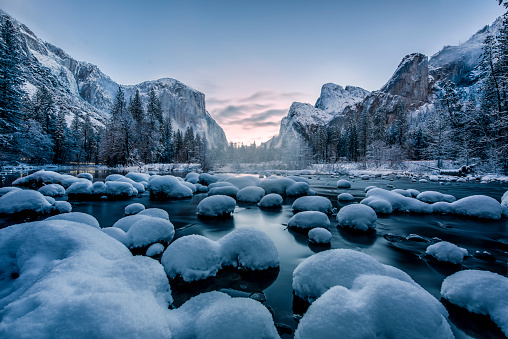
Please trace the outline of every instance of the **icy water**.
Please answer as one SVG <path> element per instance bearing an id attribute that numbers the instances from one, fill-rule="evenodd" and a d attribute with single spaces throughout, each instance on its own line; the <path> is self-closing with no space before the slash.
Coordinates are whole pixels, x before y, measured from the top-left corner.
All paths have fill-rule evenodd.
<path id="1" fill-rule="evenodd" d="M 369 254 L 382 263 L 394 266 L 404 271 L 434 296 L 440 300 L 440 286 L 445 277 L 464 269 L 479 269 L 492 271 L 506 276 L 508 257 L 508 220 L 494 221 L 452 216 L 396 213 L 386 216 L 378 216 L 376 232 L 368 234 L 353 233 L 337 227 L 335 215 L 331 217 L 331 231 L 333 238 L 330 246 L 326 247 L 309 244 L 306 235 L 287 229 L 286 224 L 293 215 L 291 205 L 295 199 L 286 198 L 282 209 L 274 211 L 261 210 L 255 205 L 237 205 L 232 218 L 215 220 L 198 218 L 195 207 L 207 194 L 196 194 L 191 199 L 164 201 L 152 201 L 146 191 L 144 194 L 128 200 L 106 201 L 70 201 L 74 212 L 85 212 L 97 218 L 102 227 L 109 227 L 124 215 L 124 207 L 135 202 L 166 210 L 176 230 L 175 239 L 190 234 L 199 234 L 215 240 L 220 238 L 235 228 L 254 227 L 266 232 L 275 243 L 280 256 L 280 269 L 261 272 L 239 272 L 235 270 L 222 270 L 216 277 L 192 284 L 171 286 L 177 307 L 194 295 L 205 291 L 220 290 L 234 296 L 248 297 L 252 292 L 263 291 L 268 301 L 264 303 L 273 310 L 275 323 L 284 323 L 293 329 L 297 326 L 298 313 L 305 311 L 305 306 L 293 298 L 292 283 L 292 273 L 298 264 L 311 255 L 330 248 L 344 248 L 357 250 Z M 344 192 L 352 193 L 357 203 L 365 197 L 364 188 L 373 185 L 384 188 L 391 184 L 396 188 L 413 188 L 422 192 L 432 190 L 454 195 L 457 199 L 474 194 L 488 195 L 498 200 L 508 188 L 506 184 L 492 183 L 486 184 L 453 182 L 442 184 L 435 182 L 421 183 L 402 178 L 361 180 L 345 178 L 352 182 L 352 189 L 335 189 L 337 179 L 329 176 L 310 176 L 309 180 L 311 187 L 319 195 L 328 197 L 336 208 L 345 205 L 337 202 L 337 194 Z M 427 259 L 423 254 L 430 243 L 404 239 L 411 234 L 416 234 L 427 240 L 436 237 L 465 248 L 471 253 L 488 251 L 493 257 L 468 256 L 460 265 L 447 265 Z M 462 331 L 476 338 L 503 338 L 504 334 L 486 317 L 473 315 L 444 302 L 450 314 L 450 321 Z M 12 219 L 0 219 L 0 225 L 6 226 L 17 221 Z M 109 172 L 94 172 L 95 179 L 103 179 Z M 1 186 L 8 185 L 13 178 L 4 178 Z M 282 335 L 287 339 L 293 335 Z"/>

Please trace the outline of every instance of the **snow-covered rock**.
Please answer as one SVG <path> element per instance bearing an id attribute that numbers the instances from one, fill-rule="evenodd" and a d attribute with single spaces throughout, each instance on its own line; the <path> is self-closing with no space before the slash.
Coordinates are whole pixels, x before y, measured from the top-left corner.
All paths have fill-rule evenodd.
<path id="1" fill-rule="evenodd" d="M 328 198 L 319 196 L 304 196 L 306 197 L 301 197 L 295 200 L 292 206 L 293 211 L 297 212 L 304 211 L 318 211 L 329 214 L 332 212 L 332 203 Z"/>
<path id="2" fill-rule="evenodd" d="M 237 177 L 233 177 L 227 178 L 223 181 L 231 183 L 240 190 L 246 187 L 251 186 L 258 186 L 261 180 L 257 177 L 251 176 L 241 176 Z"/>
<path id="3" fill-rule="evenodd" d="M 441 288 L 441 296 L 453 304 L 466 309 L 471 312 L 480 314 L 489 315 L 494 322 L 498 325 L 506 336 L 508 336 L 508 293 L 508 278 L 498 274 L 487 271 L 473 270 L 464 270 L 456 273 L 446 278 L 443 282 Z"/>
<path id="4" fill-rule="evenodd" d="M 195 184 L 199 182 L 199 174 L 195 172 L 191 172 L 187 174 L 185 178 L 185 181 L 189 182 L 193 184 Z"/>
<path id="5" fill-rule="evenodd" d="M 367 231 L 371 229 L 375 229 L 376 227 L 377 216 L 375 211 L 370 207 L 366 205 L 360 204 L 353 204 L 342 207 L 337 214 L 337 219 L 341 227 L 346 227 L 351 228 L 362 231 Z"/>
<path id="6" fill-rule="evenodd" d="M 448 262 L 454 264 L 458 264 L 463 261 L 464 257 L 468 255 L 468 251 L 467 250 L 456 245 L 452 243 L 444 241 L 442 241 L 428 246 L 426 250 L 426 254 L 433 257 L 439 261 Z"/>
<path id="7" fill-rule="evenodd" d="M 164 219 L 169 220 L 169 215 L 165 210 L 158 208 L 148 208 L 138 212 L 138 215 L 143 215 L 147 216 L 160 218 Z"/>
<path id="8" fill-rule="evenodd" d="M 503 217 L 508 217 L 508 207 L 501 205 L 496 199 L 482 195 L 475 195 L 460 199 L 452 203 L 439 202 L 432 205 L 433 211 L 437 213 L 454 214 L 471 217 L 499 220 Z"/>
<path id="9" fill-rule="evenodd" d="M 94 193 L 93 190 L 93 184 L 89 181 L 85 179 L 85 180 L 78 181 L 71 184 L 66 190 L 66 194 L 71 198 L 74 196 L 86 195 L 90 195 Z M 106 193 L 105 191 L 104 194 Z"/>
<path id="10" fill-rule="evenodd" d="M 295 214 L 288 222 L 288 226 L 293 227 L 305 229 L 309 229 L 317 227 L 322 228 L 327 228 L 331 225 L 328 217 L 325 213 L 317 211 L 305 211 Z"/>
<path id="11" fill-rule="evenodd" d="M 208 185 L 208 190 L 210 190 L 214 188 L 223 187 L 235 187 L 232 183 L 223 181 L 219 181 Z"/>
<path id="12" fill-rule="evenodd" d="M 116 182 L 123 182 L 131 184 L 138 192 L 139 193 L 143 193 L 145 190 L 145 186 L 141 183 L 135 181 L 129 178 L 125 177 L 122 176 L 122 177 L 115 180 L 113 181 Z M 107 186 L 107 183 L 106 184 Z"/>
<path id="13" fill-rule="evenodd" d="M 129 205 L 125 207 L 124 212 L 126 216 L 136 214 L 144 210 L 145 210 L 145 206 L 143 204 L 137 203 L 132 203 L 134 204 L 129 204 Z"/>
<path id="14" fill-rule="evenodd" d="M 403 196 L 411 198 L 412 196 L 411 192 L 408 191 L 403 189 L 394 189 L 391 191 L 402 195 Z M 423 201 L 426 202 L 428 201 Z"/>
<path id="15" fill-rule="evenodd" d="M 80 178 L 86 179 L 90 181 L 93 181 L 93 176 L 89 173 L 83 172 L 85 173 L 80 173 L 75 177 Z"/>
<path id="16" fill-rule="evenodd" d="M 248 186 L 244 188 L 243 188 L 237 193 L 236 198 L 239 201 L 254 203 L 256 203 L 260 201 L 263 197 L 265 195 L 265 191 L 261 187 L 253 186 Z"/>
<path id="17" fill-rule="evenodd" d="M 151 245 L 150 245 L 146 251 L 146 256 L 151 257 L 158 255 L 164 252 L 164 245 L 160 243 L 155 243 Z"/>
<path id="18" fill-rule="evenodd" d="M 52 203 L 52 213 L 68 213 L 72 211 L 72 206 L 69 202 L 65 201 L 56 201 Z"/>
<path id="19" fill-rule="evenodd" d="M 211 217 L 226 216 L 230 215 L 234 211 L 236 204 L 236 200 L 228 196 L 222 195 L 213 195 L 215 196 L 210 196 L 204 199 L 198 204 L 197 209 L 197 214 L 203 216 Z"/>
<path id="20" fill-rule="evenodd" d="M 155 217 L 143 216 L 143 218 L 137 221 L 130 226 L 127 232 L 128 247 L 131 248 L 145 247 L 154 243 L 162 242 L 166 243 L 170 243 L 175 233 L 173 224 L 169 221 L 165 219 Z"/>
<path id="21" fill-rule="evenodd" d="M 19 191 L 22 189 L 18 187 L 3 187 L 1 188 L 0 189 L 0 197 L 12 191 Z"/>
<path id="22" fill-rule="evenodd" d="M 50 196 L 52 197 L 65 195 L 66 192 L 64 187 L 62 185 L 56 184 L 49 184 L 40 188 L 38 191 L 42 194 L 46 196 Z"/>
<path id="23" fill-rule="evenodd" d="M 309 188 L 310 190 L 309 184 L 304 182 L 295 182 L 293 185 L 289 186 L 286 190 L 286 195 L 289 196 L 296 196 L 307 195 L 309 192 Z"/>
<path id="24" fill-rule="evenodd" d="M 133 181 L 138 183 L 147 182 L 150 180 L 150 175 L 146 173 L 132 172 L 130 172 L 125 175 L 126 178 L 133 180 Z"/>
<path id="25" fill-rule="evenodd" d="M 224 195 L 232 197 L 236 197 L 236 196 L 239 191 L 238 187 L 232 186 L 226 186 L 222 187 L 215 187 L 208 190 L 208 196 L 220 195 Z"/>
<path id="26" fill-rule="evenodd" d="M 91 226 L 98 229 L 101 229 L 100 225 L 97 219 L 91 215 L 86 213 L 78 212 L 71 212 L 53 216 L 46 219 L 47 221 L 54 220 L 63 220 L 75 222 Z"/>
<path id="27" fill-rule="evenodd" d="M 295 184 L 295 181 L 289 178 L 269 177 L 262 180 L 259 184 L 260 187 L 264 189 L 267 194 L 274 193 L 281 195 L 285 195 L 288 188 Z"/>
<path id="28" fill-rule="evenodd" d="M 219 177 L 212 174 L 206 173 L 201 173 L 199 176 L 199 183 L 200 183 L 207 186 L 218 181 L 219 179 Z"/>
<path id="29" fill-rule="evenodd" d="M 260 207 L 265 208 L 278 208 L 282 206 L 283 200 L 282 196 L 276 193 L 271 193 L 266 195 L 261 199 L 257 205 Z"/>
<path id="30" fill-rule="evenodd" d="M 197 192 L 197 188 L 195 184 L 185 181 L 181 182 L 181 184 L 187 187 L 191 190 L 193 194 Z"/>
<path id="31" fill-rule="evenodd" d="M 350 86 L 343 87 L 332 83 L 325 83 L 321 89 L 321 94 L 316 103 L 315 107 L 331 114 L 338 115 L 342 113 L 345 107 L 350 106 L 362 101 L 370 92 L 358 87 Z"/>
<path id="32" fill-rule="evenodd" d="M 106 190 L 105 194 L 108 196 L 117 197 L 129 197 L 137 195 L 138 193 L 137 189 L 130 183 L 126 182 L 114 181 L 108 181 L 104 184 L 106 185 Z"/>
<path id="33" fill-rule="evenodd" d="M 426 192 L 422 192 L 415 198 L 423 202 L 430 203 L 442 202 L 442 201 L 450 203 L 455 201 L 456 199 L 454 196 L 434 191 L 424 191 Z"/>
<path id="34" fill-rule="evenodd" d="M 351 187 L 351 183 L 347 180 L 343 179 L 337 181 L 337 188 L 349 188 Z"/>
<path id="35" fill-rule="evenodd" d="M 372 207 L 378 212 L 383 213 L 391 213 L 390 211 L 410 212 L 419 213 L 432 213 L 432 206 L 416 199 L 403 196 L 400 194 L 392 191 L 388 191 L 380 188 L 373 188 L 366 193 L 366 198 L 361 201 L 362 204 Z"/>
<path id="36" fill-rule="evenodd" d="M 311 229 L 308 233 L 308 237 L 311 242 L 318 244 L 327 244 L 331 242 L 332 236 L 332 235 L 329 230 L 319 227 L 318 227 Z"/>
<path id="37" fill-rule="evenodd" d="M 354 196 L 349 193 L 342 193 L 337 196 L 338 201 L 345 201 L 349 202 L 354 201 Z"/>
<path id="38" fill-rule="evenodd" d="M 165 176 L 162 176 L 155 178 L 149 182 L 150 195 L 154 198 L 158 199 L 179 198 L 192 197 L 193 193 L 191 189 L 183 185 L 176 177 L 169 175 Z"/>
<path id="39" fill-rule="evenodd" d="M 56 183 L 61 184 L 64 179 L 71 176 L 64 176 L 58 173 L 51 171 L 40 170 L 27 176 L 19 178 L 13 181 L 12 185 L 17 186 L 17 185 L 24 186 L 34 186 L 39 187 L 48 184 Z"/>
<path id="40" fill-rule="evenodd" d="M 40 214 L 48 213 L 52 210 L 52 206 L 45 198 L 42 194 L 37 191 L 31 190 L 14 190 L 0 197 L 0 214 L 10 215 L 11 214 L 26 213 L 28 212 Z"/>

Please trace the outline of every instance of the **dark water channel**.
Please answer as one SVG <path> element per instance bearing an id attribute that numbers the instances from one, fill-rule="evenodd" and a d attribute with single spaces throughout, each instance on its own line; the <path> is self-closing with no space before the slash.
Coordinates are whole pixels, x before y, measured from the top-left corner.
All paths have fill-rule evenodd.
<path id="1" fill-rule="evenodd" d="M 344 248 L 357 250 L 369 254 L 382 263 L 394 266 L 404 271 L 434 296 L 440 300 L 440 287 L 443 279 L 459 270 L 468 269 L 488 270 L 506 276 L 508 257 L 508 220 L 494 221 L 452 216 L 419 214 L 395 214 L 378 217 L 376 233 L 358 234 L 338 228 L 335 214 L 331 218 L 332 248 Z M 190 199 L 166 201 L 152 201 L 146 192 L 140 196 L 126 200 L 108 201 L 70 201 L 74 212 L 83 212 L 93 215 L 103 227 L 109 227 L 124 215 L 124 207 L 135 202 L 166 210 L 176 230 L 175 239 L 190 234 L 199 234 L 215 240 L 220 238 L 235 228 L 254 227 L 266 232 L 275 243 L 280 256 L 280 269 L 263 272 L 239 272 L 235 270 L 223 270 L 216 277 L 188 285 L 175 284 L 172 288 L 176 307 L 194 295 L 204 291 L 221 290 L 234 296 L 249 296 L 252 292 L 263 291 L 267 299 L 265 304 L 273 310 L 275 323 L 284 323 L 295 330 L 298 318 L 293 315 L 299 311 L 301 305 L 294 301 L 292 290 L 292 273 L 298 264 L 313 254 L 331 248 L 308 244 L 307 235 L 288 230 L 286 224 L 293 215 L 291 207 L 294 199 L 286 198 L 282 209 L 277 211 L 260 210 L 256 205 L 237 205 L 232 218 L 215 220 L 197 218 L 196 206 L 207 194 L 196 194 Z M 364 188 L 371 185 L 386 188 L 388 184 L 398 188 L 413 188 L 422 192 L 432 190 L 454 195 L 457 199 L 474 194 L 488 195 L 498 200 L 508 188 L 508 184 L 492 183 L 486 184 L 453 182 L 442 184 L 437 182 L 421 183 L 402 178 L 391 181 L 380 178 L 367 180 L 349 179 L 352 183 L 352 189 L 336 189 L 336 179 L 329 176 L 311 176 L 308 181 L 318 195 L 327 196 L 337 208 L 345 205 L 337 202 L 337 193 L 350 192 L 358 202 L 365 197 Z M 476 316 L 446 303 L 452 323 L 468 335 L 479 338 L 503 338 L 502 332 L 486 317 Z M 436 237 L 467 249 L 470 255 L 459 265 L 446 265 L 427 258 L 423 255 L 430 242 L 406 240 L 409 234 L 416 234 L 427 240 Z M 492 257 L 480 257 L 472 255 L 477 251 L 488 251 Z M 18 221 L 12 219 L 0 219 L 0 225 L 6 226 Z M 95 172 L 94 177 L 102 180 L 109 172 Z M 9 185 L 6 178 L 2 186 Z"/>

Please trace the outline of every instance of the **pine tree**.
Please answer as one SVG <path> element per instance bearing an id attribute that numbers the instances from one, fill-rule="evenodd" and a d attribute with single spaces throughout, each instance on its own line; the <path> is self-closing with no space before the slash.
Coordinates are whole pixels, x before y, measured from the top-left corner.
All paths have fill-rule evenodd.
<path id="1" fill-rule="evenodd" d="M 66 144 L 66 137 L 68 134 L 68 128 L 65 119 L 65 115 L 63 111 L 60 111 L 56 117 L 55 126 L 55 131 L 53 135 L 53 139 L 54 143 L 53 152 L 54 153 L 53 162 L 55 164 L 62 164 L 68 161 L 67 156 L 68 148 Z"/>
<path id="2" fill-rule="evenodd" d="M 13 23 L 7 18 L 0 32 L 1 37 L 0 44 L 0 144 L 2 144 L 2 152 L 0 155 L 0 160 L 5 160 L 12 159 L 15 155 L 19 147 L 15 143 L 15 134 L 19 127 L 21 120 L 21 98 L 22 94 L 20 89 L 22 72 L 20 66 L 20 49 Z"/>
<path id="3" fill-rule="evenodd" d="M 139 89 L 137 89 L 133 99 L 131 99 L 129 107 L 129 110 L 133 118 L 136 122 L 138 125 L 142 125 L 144 118 L 144 112 L 140 95 Z"/>

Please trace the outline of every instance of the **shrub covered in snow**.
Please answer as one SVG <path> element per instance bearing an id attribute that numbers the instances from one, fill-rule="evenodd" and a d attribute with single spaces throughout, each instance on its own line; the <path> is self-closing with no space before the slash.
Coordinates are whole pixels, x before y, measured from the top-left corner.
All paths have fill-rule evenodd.
<path id="1" fill-rule="evenodd" d="M 51 212 L 52 206 L 45 198 L 42 194 L 37 191 L 31 190 L 14 190 L 0 197 L 0 215 L 3 214 L 7 215 L 14 214 L 31 212 L 32 213 L 42 214 Z"/>
<path id="2" fill-rule="evenodd" d="M 433 257 L 439 261 L 448 262 L 453 264 L 457 264 L 463 261 L 464 257 L 468 255 L 468 251 L 466 249 L 456 246 L 455 244 L 444 241 L 442 241 L 428 246 L 426 250 L 426 254 Z"/>
<path id="3" fill-rule="evenodd" d="M 328 230 L 324 228 L 319 227 L 311 229 L 308 233 L 308 237 L 311 242 L 318 244 L 327 244 L 331 242 L 332 236 L 332 235 L 329 230 Z"/>
<path id="4" fill-rule="evenodd" d="M 40 188 L 38 191 L 42 194 L 46 196 L 50 196 L 52 197 L 65 195 L 66 192 L 64 187 L 58 184 L 49 184 Z"/>
<path id="5" fill-rule="evenodd" d="M 208 196 L 219 195 L 223 195 L 232 197 L 236 197 L 236 196 L 239 191 L 239 189 L 234 186 L 225 186 L 223 187 L 218 187 L 210 188 L 208 191 Z"/>
<path id="6" fill-rule="evenodd" d="M 283 199 L 281 195 L 275 193 L 271 193 L 266 195 L 261 199 L 257 205 L 260 207 L 265 208 L 277 208 L 281 206 L 283 202 Z"/>
<path id="7" fill-rule="evenodd" d="M 288 222 L 288 227 L 295 227 L 304 229 L 308 229 L 318 227 L 323 228 L 327 228 L 331 225 L 327 215 L 325 213 L 317 211 L 305 211 L 295 214 Z"/>
<path id="8" fill-rule="evenodd" d="M 354 201 L 354 196 L 349 193 L 342 193 L 337 196 L 338 201 L 348 201 L 346 202 Z"/>
<path id="9" fill-rule="evenodd" d="M 306 211 L 318 211 L 329 214 L 332 212 L 332 203 L 328 198 L 319 196 L 304 196 L 306 197 L 301 197 L 295 200 L 292 207 L 295 212 Z"/>
<path id="10" fill-rule="evenodd" d="M 176 177 L 169 175 L 165 176 L 160 176 L 151 180 L 149 183 L 149 188 L 151 197 L 158 199 L 179 198 L 192 197 L 193 193 L 191 189 L 183 185 Z"/>
<path id="11" fill-rule="evenodd" d="M 243 188 L 237 193 L 236 198 L 239 201 L 255 203 L 259 202 L 263 197 L 265 195 L 265 191 L 261 188 L 256 186 L 248 186 L 244 188 Z"/>
<path id="12" fill-rule="evenodd" d="M 351 183 L 347 180 L 343 179 L 337 181 L 337 188 L 349 188 L 351 187 Z"/>
<path id="13" fill-rule="evenodd" d="M 366 205 L 360 204 L 353 204 L 341 208 L 337 215 L 337 219 L 341 227 L 347 227 L 355 229 L 362 231 L 366 231 L 370 229 L 375 229 L 376 225 L 377 217 L 376 212 L 370 207 Z"/>
<path id="14" fill-rule="evenodd" d="M 457 199 L 454 196 L 434 191 L 426 191 L 417 195 L 416 199 L 428 203 L 433 203 L 445 201 L 446 202 L 453 202 Z"/>
<path id="15" fill-rule="evenodd" d="M 127 206 L 126 206 L 124 211 L 126 216 L 136 214 L 144 210 L 145 210 L 145 206 L 142 204 L 138 203 L 134 203 Z"/>
<path id="16" fill-rule="evenodd" d="M 220 195 L 216 195 L 214 196 L 210 196 L 204 199 L 198 204 L 197 209 L 197 214 L 203 216 L 213 217 L 224 216 L 230 215 L 234 211 L 236 204 L 236 200 L 228 196 Z"/>
<path id="17" fill-rule="evenodd" d="M 506 336 L 508 336 L 508 314 L 507 310 L 508 304 L 508 278 L 498 274 L 486 271 L 474 270 L 460 271 L 446 278 L 443 282 L 441 288 L 441 296 L 453 304 L 466 309 L 471 312 L 480 314 L 489 315 L 494 322 L 498 325 Z"/>

